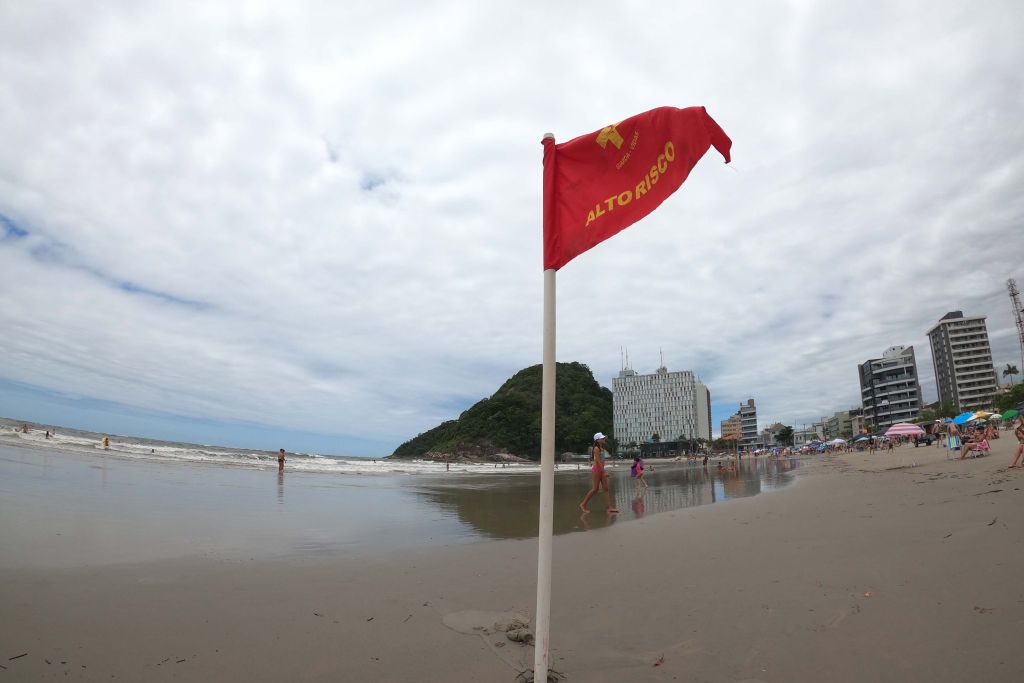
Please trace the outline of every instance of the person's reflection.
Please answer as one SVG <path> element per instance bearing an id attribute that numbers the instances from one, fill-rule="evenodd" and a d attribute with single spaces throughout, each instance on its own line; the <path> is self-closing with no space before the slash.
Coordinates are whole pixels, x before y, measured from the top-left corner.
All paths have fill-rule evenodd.
<path id="1" fill-rule="evenodd" d="M 283 469 L 279 469 L 277 475 L 277 495 L 279 504 L 283 504 L 284 500 L 284 473 Z"/>
<path id="2" fill-rule="evenodd" d="M 585 530 L 590 530 L 594 528 L 608 527 L 612 525 L 618 516 L 613 513 L 593 515 L 591 512 L 585 512 L 580 515 L 580 520 Z"/>
<path id="3" fill-rule="evenodd" d="M 645 510 L 644 496 L 647 490 L 644 489 L 639 492 L 632 502 L 632 509 L 636 518 L 639 518 L 643 517 Z"/>

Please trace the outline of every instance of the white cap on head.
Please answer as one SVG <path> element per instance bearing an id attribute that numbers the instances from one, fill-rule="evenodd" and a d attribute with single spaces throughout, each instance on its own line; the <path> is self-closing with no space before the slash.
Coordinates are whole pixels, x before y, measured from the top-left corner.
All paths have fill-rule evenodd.
<path id="1" fill-rule="evenodd" d="M 594 434 L 594 440 L 596 441 L 607 438 L 602 432 L 598 432 Z"/>

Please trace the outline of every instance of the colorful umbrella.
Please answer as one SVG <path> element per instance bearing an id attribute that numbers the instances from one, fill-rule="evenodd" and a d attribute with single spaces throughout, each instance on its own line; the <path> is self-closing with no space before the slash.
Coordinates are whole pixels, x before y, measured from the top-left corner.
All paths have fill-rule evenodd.
<path id="1" fill-rule="evenodd" d="M 959 415 L 952 420 L 954 424 L 961 425 L 969 421 L 973 418 L 973 413 L 969 412 L 964 412 Z"/>
<path id="2" fill-rule="evenodd" d="M 1018 410 L 1014 409 L 1010 409 L 1005 412 L 1001 416 L 1003 420 L 1010 420 L 1016 417 L 1020 414 Z"/>
<path id="3" fill-rule="evenodd" d="M 898 423 L 893 425 L 885 432 L 885 436 L 917 436 L 924 435 L 925 431 L 919 426 L 909 423 Z"/>

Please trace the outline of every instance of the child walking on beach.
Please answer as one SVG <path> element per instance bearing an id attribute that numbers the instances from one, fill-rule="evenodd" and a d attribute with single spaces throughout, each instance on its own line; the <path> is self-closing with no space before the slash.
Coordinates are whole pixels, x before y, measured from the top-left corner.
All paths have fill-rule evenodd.
<path id="1" fill-rule="evenodd" d="M 636 483 L 638 488 L 642 485 L 643 488 L 648 488 L 648 485 L 644 478 L 645 472 L 644 462 L 639 456 L 635 456 L 633 464 L 631 468 L 631 476 L 636 479 Z"/>
<path id="2" fill-rule="evenodd" d="M 604 448 L 607 438 L 603 433 L 597 432 L 594 436 L 594 441 L 591 454 L 592 462 L 592 483 L 591 488 L 579 506 L 584 513 L 589 513 L 588 503 L 598 490 L 602 488 L 608 513 L 617 513 L 618 509 L 612 505 L 609 488 L 608 477 L 605 467 L 605 461 L 607 454 Z"/>

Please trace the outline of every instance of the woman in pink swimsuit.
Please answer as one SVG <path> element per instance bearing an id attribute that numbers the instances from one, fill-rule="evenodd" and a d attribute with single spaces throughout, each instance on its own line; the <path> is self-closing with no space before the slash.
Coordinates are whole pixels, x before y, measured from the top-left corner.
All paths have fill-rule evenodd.
<path id="1" fill-rule="evenodd" d="M 606 453 L 604 449 L 607 438 L 603 433 L 597 432 L 594 436 L 594 443 L 592 449 L 592 486 L 579 506 L 585 514 L 589 512 L 588 503 L 599 489 L 603 491 L 608 513 L 617 513 L 618 509 L 613 506 L 611 502 L 607 473 L 604 465 Z"/>
<path id="2" fill-rule="evenodd" d="M 1018 419 L 1015 431 L 1015 435 L 1018 441 L 1018 444 L 1015 455 L 1010 468 L 1017 468 L 1024 467 L 1024 415 Z"/>

